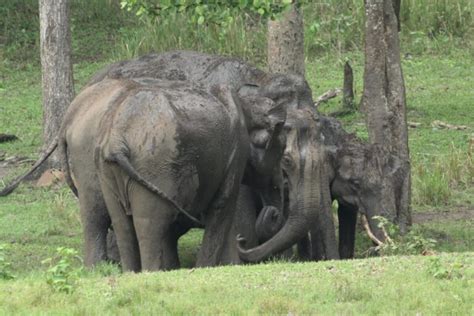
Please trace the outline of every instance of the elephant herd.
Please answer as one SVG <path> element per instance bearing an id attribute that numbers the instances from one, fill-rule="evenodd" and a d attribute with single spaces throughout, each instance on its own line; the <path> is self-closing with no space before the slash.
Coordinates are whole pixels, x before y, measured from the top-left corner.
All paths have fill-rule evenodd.
<path id="1" fill-rule="evenodd" d="M 385 236 L 372 216 L 397 213 L 386 211 L 390 206 L 382 200 L 382 177 L 397 175 L 401 163 L 395 157 L 377 158 L 377 146 L 364 143 L 351 134 L 346 133 L 335 119 L 322 116 L 314 106 L 311 90 L 303 77 L 295 75 L 269 74 L 238 59 L 187 51 L 147 55 L 136 59 L 113 64 L 98 72 L 69 106 L 57 137 L 31 169 L 30 174 L 56 149 L 62 158 L 66 181 L 79 200 L 85 247 L 85 265 L 90 266 L 107 259 L 107 235 L 113 227 L 122 266 L 125 271 L 166 270 L 179 267 L 177 244 L 179 237 L 194 227 L 204 228 L 204 233 L 196 264 L 200 267 L 262 261 L 297 244 L 298 254 L 303 260 L 353 258 L 357 213 L 365 214 L 373 234 L 381 241 Z M 338 201 L 338 238 L 331 208 L 333 199 Z M 0 196 L 9 194 L 24 177 L 0 191 Z"/>

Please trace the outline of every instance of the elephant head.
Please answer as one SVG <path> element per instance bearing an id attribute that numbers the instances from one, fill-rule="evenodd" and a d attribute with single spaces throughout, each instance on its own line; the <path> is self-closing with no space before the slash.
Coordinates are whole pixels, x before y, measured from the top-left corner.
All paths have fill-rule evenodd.
<path id="1" fill-rule="evenodd" d="M 387 155 L 381 152 L 380 146 L 367 144 L 361 142 L 351 135 L 345 139 L 344 145 L 338 148 L 331 156 L 335 173 L 334 178 L 331 184 L 331 191 L 333 198 L 337 200 L 339 204 L 345 205 L 358 211 L 365 216 L 368 222 L 370 230 L 371 238 L 374 242 L 379 243 L 384 242 L 387 236 L 383 230 L 378 227 L 378 221 L 373 217 L 382 216 L 394 223 L 397 212 L 397 192 L 401 187 L 402 183 L 398 183 L 398 187 L 387 186 L 383 183 L 388 179 L 395 180 L 390 183 L 397 183 L 396 180 L 402 170 L 402 161 L 397 157 L 393 155 Z"/>
<path id="2" fill-rule="evenodd" d="M 264 243 L 254 248 L 245 249 L 245 239 L 241 236 L 237 237 L 239 242 L 238 248 L 240 257 L 243 261 L 257 262 L 264 259 L 291 246 L 307 234 L 311 227 L 315 223 L 327 220 L 332 220 L 331 214 L 324 214 L 330 211 L 331 203 L 329 189 L 329 179 L 333 176 L 327 172 L 331 170 L 328 160 L 323 149 L 318 116 L 314 108 L 289 109 L 285 126 L 287 140 L 280 166 L 283 176 L 288 185 L 289 207 L 288 216 L 286 222 L 276 235 Z M 334 235 L 332 239 L 333 244 L 329 248 L 337 249 Z M 332 223 L 325 223 L 330 229 Z M 334 230 L 332 225 L 333 235 Z"/>
<path id="3" fill-rule="evenodd" d="M 278 168 L 280 159 L 286 144 L 285 134 L 282 130 L 286 117 L 288 111 L 298 109 L 313 109 L 312 91 L 303 76 L 295 75 L 277 74 L 275 75 L 267 75 L 253 83 L 243 84 L 238 90 L 237 99 L 241 101 L 241 106 L 245 115 L 250 134 L 252 147 L 251 154 L 251 164 L 257 167 L 258 173 L 268 175 L 275 172 L 274 168 Z"/>
<path id="4" fill-rule="evenodd" d="M 383 146 L 364 143 L 354 135 L 345 132 L 338 120 L 329 117 L 321 116 L 321 125 L 324 143 L 328 151 L 334 175 L 331 185 L 332 198 L 337 200 L 339 204 L 340 230 L 340 241 L 341 239 L 341 217 L 344 213 L 341 209 L 354 213 L 358 211 L 366 217 L 372 238 L 377 243 L 383 242 L 386 237 L 384 231 L 378 227 L 378 222 L 373 216 L 382 216 L 395 223 L 397 216 L 400 212 L 399 198 L 402 193 L 405 165 L 397 156 L 383 151 Z M 342 257 L 353 257 L 353 244 L 350 250 L 345 250 L 346 254 Z M 354 225 L 357 218 L 353 217 Z"/>
<path id="5" fill-rule="evenodd" d="M 285 105 L 286 110 L 293 109 L 314 108 L 314 102 L 312 98 L 312 91 L 304 77 L 296 74 L 278 74 L 272 75 L 266 80 L 264 80 L 259 92 L 260 94 L 277 102 L 282 98 L 286 98 Z M 289 94 L 291 94 L 292 98 L 288 98 Z"/>

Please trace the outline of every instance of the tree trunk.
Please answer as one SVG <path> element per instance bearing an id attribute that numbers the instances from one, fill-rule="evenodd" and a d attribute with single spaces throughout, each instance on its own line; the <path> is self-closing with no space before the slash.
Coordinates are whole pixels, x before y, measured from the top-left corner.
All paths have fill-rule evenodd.
<path id="1" fill-rule="evenodd" d="M 400 12 L 401 10 L 401 0 L 393 0 L 393 6 L 395 13 L 397 21 L 397 29 L 399 33 L 401 30 Z"/>
<path id="2" fill-rule="evenodd" d="M 39 0 L 40 34 L 42 77 L 43 101 L 43 148 L 47 148 L 58 133 L 64 113 L 72 100 L 74 96 L 73 76 L 71 58 L 71 36 L 69 26 L 69 0 Z M 53 153 L 49 161 L 49 167 L 59 167 L 59 158 Z"/>
<path id="3" fill-rule="evenodd" d="M 407 127 L 406 114 L 406 107 L 405 88 L 400 59 L 400 50 L 397 23 L 392 0 L 366 0 L 365 58 L 364 81 L 364 90 L 362 100 L 362 108 L 366 114 L 366 119 L 370 142 L 378 145 L 383 149 L 379 160 L 389 164 L 387 158 L 391 154 L 401 159 L 402 165 L 396 175 L 388 176 L 384 179 L 383 188 L 386 202 L 396 207 L 387 207 L 384 215 L 398 224 L 404 232 L 411 223 L 410 204 L 411 186 Z"/>
<path id="4" fill-rule="evenodd" d="M 270 73 L 290 73 L 304 75 L 305 71 L 304 58 L 304 37 L 303 18 L 299 7 L 294 3 L 288 11 L 283 14 L 283 16 L 276 20 L 268 22 L 267 51 L 267 59 Z"/>
<path id="5" fill-rule="evenodd" d="M 345 63 L 344 70 L 343 95 L 343 99 L 342 102 L 343 106 L 343 110 L 348 111 L 353 111 L 355 108 L 354 102 L 353 81 L 353 71 L 348 61 Z"/>

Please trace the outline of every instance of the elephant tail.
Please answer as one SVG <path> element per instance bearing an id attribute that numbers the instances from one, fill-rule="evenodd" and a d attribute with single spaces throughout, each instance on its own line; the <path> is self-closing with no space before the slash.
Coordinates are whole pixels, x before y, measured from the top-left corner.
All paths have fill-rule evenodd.
<path id="1" fill-rule="evenodd" d="M 6 196 L 13 192 L 24 179 L 29 176 L 35 171 L 39 168 L 39 167 L 54 151 L 58 146 L 58 141 L 59 137 L 57 136 L 44 152 L 42 153 L 40 157 L 26 174 L 20 176 L 15 179 L 8 185 L 0 191 L 0 196 Z"/>
<path id="2" fill-rule="evenodd" d="M 78 192 L 77 188 L 72 179 L 68 155 L 67 147 L 67 143 L 64 138 L 59 142 L 58 147 L 59 145 L 58 150 L 60 151 L 61 157 L 61 163 L 64 169 L 63 171 L 64 173 L 65 180 L 67 184 L 76 197 L 78 197 Z"/>
<path id="3" fill-rule="evenodd" d="M 200 227 L 205 227 L 200 221 L 185 210 L 172 198 L 170 197 L 164 192 L 141 176 L 138 172 L 133 166 L 127 156 L 123 153 L 116 153 L 111 155 L 112 156 L 106 160 L 117 163 L 128 175 L 132 179 L 138 183 L 142 185 L 150 191 L 156 194 L 167 201 L 176 208 L 179 212 L 183 214 L 193 222 Z"/>

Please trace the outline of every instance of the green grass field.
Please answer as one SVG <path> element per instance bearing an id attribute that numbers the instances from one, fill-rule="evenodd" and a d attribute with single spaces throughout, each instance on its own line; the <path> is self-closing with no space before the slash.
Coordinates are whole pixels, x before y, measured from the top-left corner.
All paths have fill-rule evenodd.
<path id="1" fill-rule="evenodd" d="M 366 259 L 371 244 L 364 234 L 358 232 L 355 261 L 313 263 L 273 262 L 260 265 L 191 270 L 203 232 L 195 229 L 180 240 L 180 258 L 184 269 L 170 272 L 131 274 L 121 274 L 117 266 L 104 265 L 92 270 L 82 270 L 80 260 L 71 259 L 63 275 L 73 277 L 71 294 L 62 293 L 47 283 L 52 267 L 42 261 L 53 257 L 53 267 L 59 265 L 56 250 L 59 246 L 77 250 L 81 256 L 81 231 L 77 201 L 65 186 L 41 188 L 25 183 L 11 195 L 0 199 L 0 314 L 303 314 L 448 314 L 465 315 L 473 313 L 474 242 L 474 50 L 472 46 L 472 22 L 472 5 L 459 0 L 457 5 L 466 5 L 457 11 L 449 3 L 438 0 L 423 0 L 432 10 L 451 14 L 451 20 L 471 24 L 459 28 L 460 35 L 456 35 L 455 22 L 436 28 L 436 14 L 430 11 L 423 17 L 415 10 L 410 11 L 416 22 L 408 19 L 402 33 L 403 65 L 407 91 L 408 121 L 420 124 L 410 130 L 413 185 L 412 207 L 415 218 L 419 218 L 413 226 L 411 237 L 402 241 L 388 252 L 402 255 Z M 112 8 L 103 9 L 112 2 L 95 0 L 85 2 L 77 0 L 73 5 L 74 76 L 77 92 L 94 72 L 110 62 L 152 50 L 160 51 L 172 48 L 198 48 L 208 51 L 239 55 L 264 67 L 262 32 L 239 32 L 238 24 L 230 35 L 228 48 L 211 36 L 193 34 L 181 38 L 175 29 L 138 21 Z M 13 156 L 25 156 L 35 160 L 42 144 L 41 77 L 38 52 L 37 23 L 33 15 L 37 1 L 8 0 L 0 9 L 5 18 L 0 23 L 5 35 L 0 35 L 0 132 L 18 135 L 19 141 L 0 144 L 0 187 L 15 175 L 25 171 L 29 163 L 2 167 L 3 159 Z M 328 90 L 342 85 L 344 60 L 349 60 L 354 68 L 357 101 L 362 93 L 363 55 L 358 31 L 351 35 L 350 30 L 362 24 L 357 15 L 360 9 L 349 11 L 332 0 L 326 0 L 325 15 L 320 18 L 306 9 L 307 78 L 316 97 Z M 346 129 L 366 138 L 363 116 L 357 114 L 340 117 Z M 340 109 L 340 97 L 320 106 L 321 113 L 330 113 Z M 404 253 L 418 253 L 428 239 L 437 240 L 430 247 L 429 256 L 403 256 Z M 457 126 L 467 126 L 462 130 L 444 129 L 432 125 L 436 120 Z M 413 9 L 422 7 L 419 2 L 407 1 Z M 429 30 L 440 32 L 436 37 L 428 36 Z M 320 23 L 317 35 L 311 26 Z M 149 32 L 150 25 L 158 28 Z M 7 275 L 16 277 L 7 281 Z"/>
<path id="2" fill-rule="evenodd" d="M 115 271 L 86 273 L 79 278 L 72 294 L 57 293 L 50 290 L 40 275 L 36 274 L 14 281 L 0 281 L 0 314 L 50 314 L 91 315 L 142 314 L 201 315 L 230 314 L 235 315 L 277 314 L 282 315 L 318 314 L 367 315 L 385 314 L 466 315 L 472 314 L 474 295 L 472 291 L 474 272 L 474 257 L 471 253 L 434 257 L 392 257 L 334 262 L 310 263 L 276 263 L 247 266 L 225 267 L 167 272 L 117 275 Z"/>

